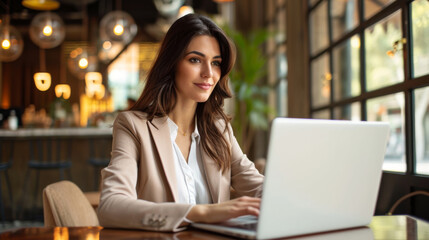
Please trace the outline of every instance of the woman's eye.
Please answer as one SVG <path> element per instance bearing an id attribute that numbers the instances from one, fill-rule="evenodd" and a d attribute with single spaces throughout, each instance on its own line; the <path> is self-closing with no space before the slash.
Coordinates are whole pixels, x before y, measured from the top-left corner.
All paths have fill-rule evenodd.
<path id="1" fill-rule="evenodd" d="M 195 58 L 191 58 L 188 60 L 192 63 L 198 63 L 201 61 L 199 59 Z"/>
<path id="2" fill-rule="evenodd" d="M 211 63 L 215 66 L 221 66 L 221 62 L 219 61 L 215 61 Z"/>

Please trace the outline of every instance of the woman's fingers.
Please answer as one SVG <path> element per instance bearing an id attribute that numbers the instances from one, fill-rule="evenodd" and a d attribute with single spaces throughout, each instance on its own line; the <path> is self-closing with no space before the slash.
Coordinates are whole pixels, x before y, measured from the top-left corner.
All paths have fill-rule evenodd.
<path id="1" fill-rule="evenodd" d="M 233 218 L 245 215 L 252 215 L 259 216 L 259 211 L 261 199 L 252 197 L 241 197 L 236 199 L 217 204 L 195 205 L 188 214 L 187 218 L 192 221 L 201 222 L 212 223 L 224 221 Z"/>

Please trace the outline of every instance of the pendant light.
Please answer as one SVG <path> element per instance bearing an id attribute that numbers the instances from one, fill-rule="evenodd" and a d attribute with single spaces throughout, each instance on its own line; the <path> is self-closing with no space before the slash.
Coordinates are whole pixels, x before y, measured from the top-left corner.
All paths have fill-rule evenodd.
<path id="1" fill-rule="evenodd" d="M 127 44 L 131 42 L 137 33 L 137 26 L 133 18 L 127 13 L 123 11 L 112 11 L 103 17 L 100 23 L 100 38 L 104 41 L 113 41 L 122 42 L 123 44 Z"/>
<path id="2" fill-rule="evenodd" d="M 33 18 L 31 22 L 29 31 L 31 40 L 37 45 L 41 48 L 47 49 L 56 47 L 60 45 L 63 41 L 65 37 L 65 29 L 64 24 L 61 18 L 56 13 L 50 12 L 44 12 L 38 14 Z"/>
<path id="3" fill-rule="evenodd" d="M 15 60 L 21 56 L 23 49 L 23 42 L 22 37 L 20 33 L 17 29 L 10 25 L 9 4 L 8 6 L 8 14 L 5 16 L 3 21 L 0 26 L 0 61 L 5 62 L 10 62 Z"/>
<path id="4" fill-rule="evenodd" d="M 95 47 L 89 47 L 88 44 L 80 44 L 82 45 L 71 51 L 68 60 L 68 68 L 70 72 L 80 79 L 84 79 L 86 73 L 95 71 L 97 67 L 98 63 L 98 59 L 96 54 Z M 88 39 L 87 35 L 88 29 L 88 19 L 86 6 L 84 4 L 82 11 L 83 16 L 82 25 L 82 40 L 86 42 Z"/>
<path id="5" fill-rule="evenodd" d="M 51 84 L 51 77 L 50 73 L 46 72 L 45 55 L 45 50 L 41 48 L 40 49 L 39 53 L 40 59 L 40 72 L 35 73 L 34 76 L 34 81 L 37 89 L 41 91 L 46 91 L 50 88 Z"/>
<path id="6" fill-rule="evenodd" d="M 60 3 L 54 0 L 23 0 L 22 3 L 23 6 L 31 9 L 38 10 L 54 10 L 59 8 L 60 4 Z"/>
<path id="7" fill-rule="evenodd" d="M 156 8 L 161 15 L 168 18 L 175 17 L 178 15 L 178 12 L 181 6 L 183 5 L 184 1 L 185 0 L 153 0 L 154 3 Z"/>
<path id="8" fill-rule="evenodd" d="M 87 72 L 85 76 L 85 81 L 86 85 L 85 90 L 86 95 L 91 98 L 94 97 L 99 100 L 103 98 L 105 94 L 105 87 L 102 83 L 102 74 L 98 72 Z"/>
<path id="9" fill-rule="evenodd" d="M 192 6 L 188 5 L 184 5 L 179 9 L 177 18 L 180 18 L 186 15 L 194 13 L 194 10 Z"/>
<path id="10" fill-rule="evenodd" d="M 65 57 L 63 51 L 64 53 L 63 47 L 61 48 L 60 63 L 60 84 L 57 84 L 55 87 L 55 93 L 57 98 L 63 97 L 61 98 L 65 99 L 69 99 L 71 95 L 71 89 L 69 84 L 67 84 L 67 78 L 66 69 L 64 65 L 64 59 Z"/>

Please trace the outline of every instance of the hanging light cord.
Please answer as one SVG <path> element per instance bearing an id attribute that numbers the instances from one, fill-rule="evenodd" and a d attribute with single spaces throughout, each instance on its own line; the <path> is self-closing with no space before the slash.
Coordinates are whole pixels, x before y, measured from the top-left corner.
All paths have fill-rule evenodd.
<path id="1" fill-rule="evenodd" d="M 389 211 L 388 211 L 387 215 L 392 215 L 394 211 L 400 203 L 401 203 L 405 200 L 413 196 L 420 195 L 424 195 L 429 197 L 429 192 L 425 191 L 416 191 L 405 195 L 396 201 Z"/>
<path id="2" fill-rule="evenodd" d="M 43 48 L 39 48 L 40 64 L 40 72 L 46 72 L 45 54 L 45 52 Z"/>
<path id="3" fill-rule="evenodd" d="M 60 60 L 60 83 L 67 83 L 67 79 L 66 72 L 65 64 L 64 60 L 65 60 L 64 50 L 64 46 L 62 44 L 60 54 L 61 57 Z"/>

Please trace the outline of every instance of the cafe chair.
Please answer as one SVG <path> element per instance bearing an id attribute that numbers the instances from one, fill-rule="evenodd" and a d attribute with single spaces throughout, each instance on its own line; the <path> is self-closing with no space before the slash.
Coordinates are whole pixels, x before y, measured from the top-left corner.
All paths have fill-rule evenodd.
<path id="1" fill-rule="evenodd" d="M 95 211 L 79 187 L 71 181 L 61 181 L 49 185 L 43 189 L 43 201 L 44 223 L 45 227 L 66 227 L 89 226 L 99 226 L 99 222 Z"/>
<path id="2" fill-rule="evenodd" d="M 11 168 L 13 160 L 14 146 L 14 141 L 0 141 L 0 196 L 0 203 L 1 221 L 5 223 L 6 219 L 5 208 L 3 200 L 3 188 L 2 177 L 1 175 L 4 175 L 4 178 L 6 182 L 6 185 L 9 197 L 10 205 L 11 205 L 12 219 L 14 218 L 13 198 L 12 191 L 11 183 L 9 178 L 8 171 Z"/>

